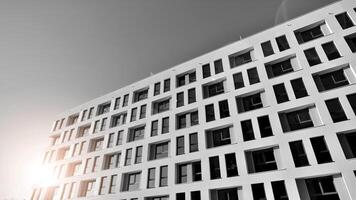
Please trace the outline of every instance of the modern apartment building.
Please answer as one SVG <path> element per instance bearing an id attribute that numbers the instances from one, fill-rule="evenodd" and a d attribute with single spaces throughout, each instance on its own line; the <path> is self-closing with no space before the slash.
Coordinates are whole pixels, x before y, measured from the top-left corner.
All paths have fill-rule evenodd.
<path id="1" fill-rule="evenodd" d="M 59 115 L 50 134 L 51 145 L 47 149 L 42 163 L 53 171 L 54 182 L 50 185 L 38 186 L 34 188 L 31 199 L 104 199 L 127 200 L 316 200 L 356 200 L 356 0 L 343 0 L 211 52 L 81 105 Z"/>

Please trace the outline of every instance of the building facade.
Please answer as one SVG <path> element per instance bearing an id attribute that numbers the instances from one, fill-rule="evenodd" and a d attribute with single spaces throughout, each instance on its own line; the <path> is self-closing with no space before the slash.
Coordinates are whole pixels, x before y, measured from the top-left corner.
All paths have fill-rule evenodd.
<path id="1" fill-rule="evenodd" d="M 49 185 L 36 185 L 31 195 L 32 200 L 45 199 L 108 199 L 131 200 L 274 200 L 304 200 L 335 199 L 348 200 L 356 199 L 356 6 L 356 1 L 344 0 L 322 8 L 310 13 L 211 52 L 81 105 L 59 115 L 50 134 L 51 145 L 46 149 L 43 164 L 52 170 L 55 180 Z"/>

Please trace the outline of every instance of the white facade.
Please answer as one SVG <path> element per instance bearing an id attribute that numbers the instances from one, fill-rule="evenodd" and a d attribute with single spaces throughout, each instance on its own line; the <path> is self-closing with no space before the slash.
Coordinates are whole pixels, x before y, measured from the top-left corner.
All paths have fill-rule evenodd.
<path id="1" fill-rule="evenodd" d="M 156 200 L 160 199 L 183 200 L 268 199 L 310 200 L 322 198 L 349 200 L 356 199 L 356 72 L 356 1 L 343 0 L 216 50 L 76 107 L 59 115 L 50 134 L 51 144 L 46 150 L 44 165 L 52 170 L 56 180 L 50 185 L 35 187 L 31 199 L 85 199 Z M 127 105 L 123 107 L 124 95 L 128 95 Z"/>

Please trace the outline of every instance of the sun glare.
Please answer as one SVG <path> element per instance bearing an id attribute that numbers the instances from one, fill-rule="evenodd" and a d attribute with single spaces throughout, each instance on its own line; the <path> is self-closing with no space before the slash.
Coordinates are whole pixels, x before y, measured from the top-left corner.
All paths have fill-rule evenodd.
<path id="1" fill-rule="evenodd" d="M 39 166 L 33 166 L 31 170 L 30 169 L 31 173 L 30 175 L 31 177 L 30 179 L 32 180 L 33 184 L 42 187 L 44 187 L 52 185 L 54 183 L 55 179 L 49 168 L 42 165 L 37 165 Z"/>

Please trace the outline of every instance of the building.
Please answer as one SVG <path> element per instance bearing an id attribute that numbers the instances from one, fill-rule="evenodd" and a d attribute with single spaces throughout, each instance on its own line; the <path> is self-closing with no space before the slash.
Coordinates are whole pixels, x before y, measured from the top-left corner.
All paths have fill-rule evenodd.
<path id="1" fill-rule="evenodd" d="M 356 199 L 356 5 L 356 1 L 343 0 L 211 52 L 69 110 L 58 116 L 50 133 L 51 145 L 46 150 L 43 163 L 51 169 L 56 180 L 50 185 L 34 187 L 31 199 L 108 199 L 131 200 L 274 200 L 304 200 L 335 199 L 348 200 Z"/>

